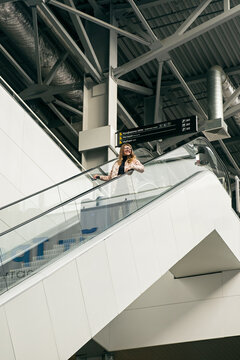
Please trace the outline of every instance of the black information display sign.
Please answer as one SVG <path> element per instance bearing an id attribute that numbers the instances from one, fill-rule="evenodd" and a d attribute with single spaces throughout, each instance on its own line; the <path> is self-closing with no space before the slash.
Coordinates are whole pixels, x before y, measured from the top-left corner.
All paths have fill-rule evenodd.
<path id="1" fill-rule="evenodd" d="M 182 135 L 189 133 L 198 132 L 198 123 L 197 116 L 191 116 L 185 118 L 177 119 L 145 126 L 131 129 L 117 133 L 117 146 L 120 146 L 125 143 L 141 143 L 150 141 L 157 140 L 173 136 Z"/>

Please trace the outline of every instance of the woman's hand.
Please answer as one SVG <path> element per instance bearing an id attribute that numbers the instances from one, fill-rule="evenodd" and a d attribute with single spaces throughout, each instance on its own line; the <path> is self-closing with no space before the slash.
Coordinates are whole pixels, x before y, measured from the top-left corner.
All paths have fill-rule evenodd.
<path id="1" fill-rule="evenodd" d="M 133 171 L 133 169 L 128 169 L 127 172 L 128 175 L 132 175 Z"/>
<path id="2" fill-rule="evenodd" d="M 95 180 L 98 179 L 100 179 L 100 175 L 95 174 L 93 177 Z"/>

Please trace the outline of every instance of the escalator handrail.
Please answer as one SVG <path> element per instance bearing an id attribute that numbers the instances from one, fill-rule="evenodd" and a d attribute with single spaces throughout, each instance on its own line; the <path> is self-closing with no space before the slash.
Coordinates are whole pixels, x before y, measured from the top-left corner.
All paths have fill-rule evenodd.
<path id="1" fill-rule="evenodd" d="M 84 196 L 93 191 L 94 191 L 98 190 L 112 182 L 113 182 L 119 179 L 119 177 L 116 177 L 112 179 L 100 184 L 93 188 L 89 189 L 84 192 L 73 197 L 47 210 L 27 220 L 8 229 L 1 233 L 0 232 L 0 237 L 6 235 L 6 234 L 16 230 L 21 227 L 42 217 L 51 212 L 56 210 L 61 207 L 66 205 L 71 202 L 76 200 Z M 217 153 L 208 140 L 207 141 L 205 137 L 199 137 L 196 139 L 201 139 L 205 141 L 208 146 L 213 150 L 214 154 L 218 160 L 221 160 Z M 153 162 L 153 164 L 156 160 L 156 159 L 161 157 L 162 155 L 159 156 L 146 162 L 144 165 L 150 165 L 149 163 Z M 193 175 L 198 173 L 200 172 L 196 172 L 189 177 L 178 183 L 171 188 L 173 188 L 178 185 L 182 183 Z M 125 176 L 130 176 L 128 175 L 130 174 L 126 173 L 121 175 L 121 178 Z M 221 165 L 226 169 L 225 165 L 221 161 Z M 226 174 L 228 175 L 227 171 Z M 190 143 L 192 142 L 191 140 Z"/>
<path id="2" fill-rule="evenodd" d="M 23 226 L 55 210 L 56 210 L 61 207 L 66 205 L 71 202 L 76 200 L 83 196 L 84 196 L 93 191 L 99 190 L 101 188 L 105 186 L 111 182 L 113 182 L 119 179 L 119 177 L 116 177 L 112 179 L 100 184 L 93 188 L 89 189 L 84 192 L 73 197 L 53 207 L 27 220 L 8 229 L 1 233 L 0 232 L 0 237 Z M 121 178 L 125 176 L 129 176 L 128 172 L 123 174 L 122 173 Z M 149 162 L 153 160 L 154 159 L 152 159 L 148 161 L 143 165 L 148 165 Z"/>
<path id="3" fill-rule="evenodd" d="M 77 174 L 58 183 L 52 185 L 39 191 L 38 191 L 27 196 L 17 200 L 2 207 L 0 207 L 0 211 L 12 206 L 16 204 L 24 201 L 37 195 L 47 191 L 53 188 L 61 185 L 65 183 L 83 175 L 85 175 L 89 172 L 94 171 L 94 170 L 104 166 L 111 162 L 116 161 L 117 158 L 110 160 L 102 164 L 92 168 L 84 171 L 79 174 Z M 91 178 L 90 174 L 89 177 Z"/>

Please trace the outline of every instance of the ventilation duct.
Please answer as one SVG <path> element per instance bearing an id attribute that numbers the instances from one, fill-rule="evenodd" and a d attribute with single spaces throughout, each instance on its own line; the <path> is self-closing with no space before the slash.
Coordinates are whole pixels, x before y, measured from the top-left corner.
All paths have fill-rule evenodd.
<path id="1" fill-rule="evenodd" d="M 222 71 L 220 67 L 216 66 L 213 66 L 208 72 L 208 80 L 207 84 L 208 94 L 208 118 L 211 120 L 219 119 L 223 119 L 223 110 L 222 89 Z"/>
<path id="2" fill-rule="evenodd" d="M 223 106 L 222 83 L 222 68 L 218 66 L 213 66 L 208 72 L 207 79 L 208 101 L 208 116 L 209 120 L 206 123 L 205 131 L 204 132 L 207 138 L 211 141 L 219 140 L 230 137 L 227 131 L 227 126 L 224 121 L 223 112 Z"/>
<path id="3" fill-rule="evenodd" d="M 27 15 L 22 10 L 21 5 L 10 3 L 5 3 L 0 5 L 0 29 L 6 34 L 8 38 L 25 58 L 26 58 L 34 69 L 35 66 L 35 55 L 34 32 L 31 22 Z M 39 34 L 39 42 L 41 67 L 43 78 L 46 76 L 60 57 L 59 52 L 55 49 L 47 38 Z M 52 84 L 59 85 L 71 84 L 83 81 L 77 75 L 67 62 L 63 62 L 59 67 L 52 81 Z M 82 90 L 76 90 L 65 93 L 62 97 L 66 101 L 73 103 L 78 106 L 82 100 Z"/>

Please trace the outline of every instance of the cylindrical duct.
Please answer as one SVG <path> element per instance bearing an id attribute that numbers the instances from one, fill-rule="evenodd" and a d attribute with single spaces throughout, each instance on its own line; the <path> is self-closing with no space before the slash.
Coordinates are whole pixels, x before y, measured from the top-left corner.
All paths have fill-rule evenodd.
<path id="1" fill-rule="evenodd" d="M 23 13 L 21 5 L 15 4 L 9 2 L 0 5 L 0 28 L 7 36 L 10 41 L 14 42 L 15 46 L 28 61 L 33 66 L 35 66 L 35 52 L 34 33 L 31 21 L 28 18 L 25 13 Z M 40 33 L 39 37 L 40 59 L 43 78 L 45 78 L 56 62 L 60 57 L 59 51 L 55 48 L 52 45 L 48 39 Z M 52 84 L 57 85 L 72 84 L 76 82 L 81 82 L 82 78 L 74 71 L 65 60 L 59 67 L 52 81 Z M 76 91 L 71 91 L 64 94 L 63 99 L 78 106 L 82 101 L 82 90 L 74 90 Z"/>
<path id="2" fill-rule="evenodd" d="M 213 66 L 213 67 L 209 69 L 207 78 L 208 98 L 208 116 L 209 120 L 219 119 L 219 118 L 223 119 L 223 106 L 222 85 L 222 68 L 219 66 Z"/>

